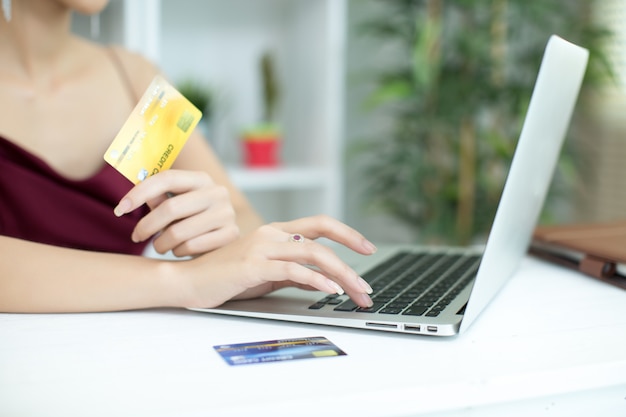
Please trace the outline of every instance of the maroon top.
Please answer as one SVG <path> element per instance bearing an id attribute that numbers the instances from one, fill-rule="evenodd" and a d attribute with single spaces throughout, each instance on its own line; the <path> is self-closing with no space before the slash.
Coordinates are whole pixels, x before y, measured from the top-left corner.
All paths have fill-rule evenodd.
<path id="1" fill-rule="evenodd" d="M 141 254 L 147 243 L 136 244 L 131 241 L 131 233 L 137 223 L 149 210 L 146 205 L 117 219 L 112 210 L 133 185 L 124 177 L 104 161 L 101 169 L 91 177 L 83 180 L 71 180 L 62 176 L 40 158 L 4 138 L 0 137 L 0 234 L 32 241 L 65 247 L 105 252 L 133 254 Z"/>

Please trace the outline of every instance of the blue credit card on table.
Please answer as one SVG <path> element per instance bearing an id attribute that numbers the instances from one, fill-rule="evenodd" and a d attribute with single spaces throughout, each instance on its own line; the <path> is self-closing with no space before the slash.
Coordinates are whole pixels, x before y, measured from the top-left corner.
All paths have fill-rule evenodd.
<path id="1" fill-rule="evenodd" d="M 298 338 L 234 344 L 213 346 L 214 348 L 230 366 L 264 363 L 291 360 L 315 358 L 330 357 L 346 355 L 346 353 L 340 349 L 325 337 L 312 337 L 308 338 Z"/>

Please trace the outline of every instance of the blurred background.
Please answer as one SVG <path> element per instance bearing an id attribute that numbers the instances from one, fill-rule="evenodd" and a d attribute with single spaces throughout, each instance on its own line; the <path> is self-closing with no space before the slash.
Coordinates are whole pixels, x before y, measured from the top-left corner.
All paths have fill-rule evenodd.
<path id="1" fill-rule="evenodd" d="M 626 194 L 621 180 L 626 177 L 626 98 L 626 0 L 457 0 L 113 0 L 99 16 L 74 16 L 74 31 L 104 44 L 119 43 L 152 59 L 173 83 L 205 113 L 199 127 L 222 159 L 236 184 L 247 194 L 268 222 L 324 213 L 340 218 L 377 243 L 428 243 L 469 244 L 482 242 L 491 223 L 547 40 L 554 33 L 591 50 L 590 63 L 565 145 L 540 222 L 544 224 L 614 220 L 626 218 Z"/>

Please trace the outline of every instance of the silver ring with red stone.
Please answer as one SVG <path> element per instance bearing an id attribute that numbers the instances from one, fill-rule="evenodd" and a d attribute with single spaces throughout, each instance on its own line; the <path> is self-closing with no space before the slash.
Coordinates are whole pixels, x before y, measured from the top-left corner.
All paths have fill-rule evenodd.
<path id="1" fill-rule="evenodd" d="M 290 242 L 301 243 L 303 243 L 305 239 L 303 235 L 301 234 L 299 234 L 295 233 L 297 234 L 292 234 L 289 239 Z"/>

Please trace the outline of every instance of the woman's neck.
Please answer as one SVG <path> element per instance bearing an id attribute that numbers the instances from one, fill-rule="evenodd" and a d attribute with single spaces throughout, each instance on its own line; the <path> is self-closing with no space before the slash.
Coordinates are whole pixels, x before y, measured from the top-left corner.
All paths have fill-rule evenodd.
<path id="1" fill-rule="evenodd" d="M 56 1 L 44 0 L 21 0 L 13 1 L 11 21 L 7 22 L 0 16 L 0 73 L 10 77 L 17 81 L 43 83 L 59 76 L 66 71 L 71 64 L 68 52 L 71 47 L 73 37 L 70 30 L 71 20 L 71 10 L 66 8 Z"/>

